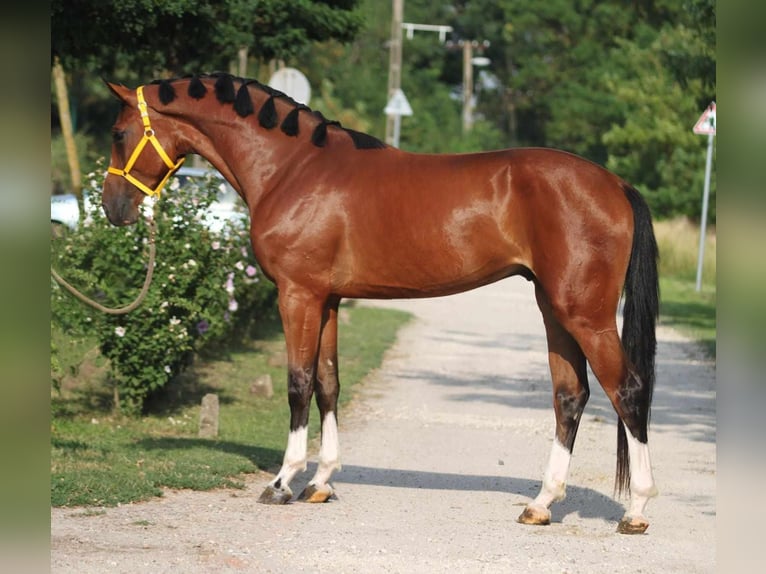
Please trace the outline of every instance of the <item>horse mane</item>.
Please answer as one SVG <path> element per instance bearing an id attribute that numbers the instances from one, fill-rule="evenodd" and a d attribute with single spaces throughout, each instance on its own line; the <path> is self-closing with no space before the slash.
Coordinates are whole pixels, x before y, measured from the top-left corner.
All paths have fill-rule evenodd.
<path id="1" fill-rule="evenodd" d="M 307 112 L 320 121 L 314 128 L 311 139 L 314 146 L 325 147 L 328 127 L 333 126 L 347 133 L 356 149 L 381 149 L 387 147 L 385 143 L 371 135 L 344 127 L 337 121 L 328 120 L 318 111 L 313 111 L 307 106 L 297 102 L 285 93 L 252 79 L 239 78 L 227 73 L 217 72 L 209 74 L 194 75 L 171 79 L 159 79 L 149 83 L 159 85 L 159 97 L 162 104 L 167 105 L 176 99 L 177 95 L 174 82 L 184 79 L 190 79 L 187 94 L 195 100 L 201 100 L 208 93 L 208 86 L 201 80 L 206 79 L 215 79 L 213 90 L 218 101 L 223 104 L 233 104 L 234 111 L 242 118 L 255 114 L 256 110 L 250 92 L 251 86 L 267 94 L 268 97 L 257 114 L 257 119 L 260 126 L 270 130 L 279 125 L 282 132 L 288 136 L 295 138 L 300 132 L 299 112 Z M 275 103 L 277 98 L 292 106 L 292 110 L 280 121 Z M 239 83 L 239 87 L 235 87 L 235 82 Z"/>

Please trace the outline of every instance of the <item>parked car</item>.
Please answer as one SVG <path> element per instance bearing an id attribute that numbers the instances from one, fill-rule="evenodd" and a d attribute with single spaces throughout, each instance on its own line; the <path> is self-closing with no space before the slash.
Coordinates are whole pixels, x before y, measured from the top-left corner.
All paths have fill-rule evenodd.
<path id="1" fill-rule="evenodd" d="M 173 193 L 180 188 L 195 185 L 195 182 L 203 182 L 206 177 L 212 177 L 220 180 L 219 191 L 217 198 L 203 214 L 203 220 L 210 231 L 222 232 L 226 221 L 236 222 L 241 221 L 246 222 L 248 215 L 242 200 L 233 188 L 218 171 L 213 169 L 182 166 L 171 178 L 162 193 Z M 77 197 L 71 193 L 51 196 L 51 225 L 55 228 L 64 226 L 70 229 L 76 229 L 80 223 L 80 207 Z M 92 213 L 91 205 L 91 195 L 83 187 L 83 200 L 86 216 Z M 146 198 L 145 203 L 154 200 Z"/>

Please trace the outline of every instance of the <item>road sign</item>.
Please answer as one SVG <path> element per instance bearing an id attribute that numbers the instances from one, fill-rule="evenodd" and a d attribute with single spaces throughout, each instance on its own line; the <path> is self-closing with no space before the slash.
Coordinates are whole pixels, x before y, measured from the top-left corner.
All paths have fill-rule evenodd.
<path id="1" fill-rule="evenodd" d="M 286 67 L 278 70 L 272 75 L 268 83 L 269 86 L 286 94 L 300 104 L 308 105 L 311 97 L 311 90 L 309 82 L 305 75 L 295 68 Z"/>
<path id="2" fill-rule="evenodd" d="M 413 111 L 404 93 L 401 89 L 397 89 L 389 101 L 384 109 L 385 115 L 402 116 L 413 116 Z"/>
<path id="3" fill-rule="evenodd" d="M 702 270 L 704 255 L 707 215 L 708 206 L 713 148 L 713 141 L 716 134 L 716 105 L 713 101 L 700 117 L 693 129 L 694 134 L 708 135 L 708 141 L 703 196 L 701 224 L 696 283 L 696 291 L 701 292 Z"/>
<path id="4" fill-rule="evenodd" d="M 716 105 L 713 101 L 702 114 L 693 128 L 693 133 L 701 135 L 716 135 Z"/>

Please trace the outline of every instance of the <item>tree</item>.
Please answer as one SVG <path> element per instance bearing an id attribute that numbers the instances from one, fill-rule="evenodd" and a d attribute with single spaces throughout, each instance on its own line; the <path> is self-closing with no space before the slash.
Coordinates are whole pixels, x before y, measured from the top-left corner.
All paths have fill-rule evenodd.
<path id="1" fill-rule="evenodd" d="M 355 9 L 358 0 L 166 0 L 53 0 L 51 6 L 51 43 L 53 55 L 59 57 L 65 69 L 76 70 L 85 67 L 102 75 L 129 70 L 138 77 L 153 76 L 159 72 L 175 75 L 228 68 L 241 47 L 247 47 L 254 57 L 265 59 L 290 57 L 311 42 L 335 38 L 341 41 L 350 41 L 363 23 Z"/>
<path id="2" fill-rule="evenodd" d="M 92 131 L 96 137 L 96 148 L 103 149 L 107 146 L 108 126 L 113 119 L 114 109 L 110 98 L 99 77 L 135 84 L 155 78 L 229 69 L 241 49 L 246 47 L 253 59 L 290 58 L 312 43 L 333 38 L 343 42 L 351 40 L 361 27 L 362 19 L 356 10 L 357 0 L 162 0 L 51 0 L 51 62 L 59 62 L 66 73 L 72 120 L 72 131 L 82 134 Z M 52 109 L 53 133 L 66 116 Z M 68 167 L 61 165 L 61 179 L 53 185 L 69 188 L 65 181 Z M 73 138 L 68 139 L 69 158 L 84 155 L 73 150 Z"/>

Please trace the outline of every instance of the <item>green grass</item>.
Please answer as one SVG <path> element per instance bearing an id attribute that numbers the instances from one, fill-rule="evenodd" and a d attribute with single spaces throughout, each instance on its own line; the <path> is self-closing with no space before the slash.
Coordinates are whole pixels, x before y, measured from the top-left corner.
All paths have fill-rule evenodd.
<path id="1" fill-rule="evenodd" d="M 690 337 L 698 341 L 708 355 L 712 358 L 716 358 L 716 287 L 704 286 L 701 292 L 697 293 L 695 282 L 670 277 L 660 279 L 661 299 L 660 311 L 661 315 L 660 323 L 673 327 Z"/>
<path id="2" fill-rule="evenodd" d="M 696 292 L 696 281 L 699 245 L 699 227 L 684 218 L 674 220 L 655 222 L 655 228 L 660 254 L 661 324 L 669 325 L 698 341 L 709 356 L 716 358 L 716 240 L 715 229 L 709 229 L 706 235 L 701 291 Z"/>
<path id="3" fill-rule="evenodd" d="M 286 395 L 286 367 L 284 363 L 284 341 L 278 327 L 271 325 L 267 335 L 244 348 L 232 350 L 226 358 L 200 361 L 175 381 L 149 405 L 151 414 L 140 418 L 129 418 L 116 415 L 111 411 L 112 393 L 97 357 L 63 382 L 60 391 L 52 391 L 51 456 L 51 505 L 56 506 L 109 506 L 161 496 L 163 488 L 204 490 L 219 487 L 242 488 L 244 474 L 262 470 L 275 471 L 281 462 L 288 429 L 289 413 Z M 341 403 L 347 402 L 354 393 L 353 386 L 381 364 L 383 353 L 395 341 L 396 332 L 409 318 L 408 313 L 343 305 L 339 334 L 339 366 L 342 382 Z M 208 392 L 217 393 L 220 402 L 219 434 L 216 439 L 197 438 L 200 399 Z M 267 373 L 272 376 L 275 395 L 271 398 L 255 397 L 249 390 L 256 377 Z M 314 438 L 318 433 L 318 415 L 313 408 L 309 432 Z M 87 343 L 78 342 L 80 349 L 87 347 Z"/>

